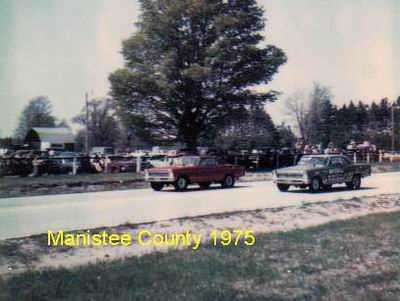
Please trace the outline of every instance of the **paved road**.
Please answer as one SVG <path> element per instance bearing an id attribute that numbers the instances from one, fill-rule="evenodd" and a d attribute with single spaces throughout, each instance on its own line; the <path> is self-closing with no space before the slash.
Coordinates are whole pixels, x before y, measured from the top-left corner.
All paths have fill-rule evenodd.
<path id="1" fill-rule="evenodd" d="M 238 183 L 236 188 L 223 190 L 216 187 L 209 190 L 201 190 L 194 188 L 187 192 L 179 193 L 172 191 L 153 192 L 149 189 L 144 189 L 76 194 L 29 197 L 19 198 L 0 199 L 0 239 L 19 237 L 47 232 L 47 230 L 72 230 L 117 225 L 127 222 L 140 223 L 182 217 L 203 215 L 207 214 L 251 209 L 281 207 L 301 204 L 303 202 L 333 201 L 340 198 L 347 199 L 356 196 L 363 196 L 390 193 L 400 193 L 400 172 L 395 173 L 377 174 L 364 180 L 363 189 L 351 192 L 340 187 L 336 188 L 331 192 L 315 194 L 311 194 L 303 190 L 295 190 L 284 193 L 279 192 L 271 182 Z"/>

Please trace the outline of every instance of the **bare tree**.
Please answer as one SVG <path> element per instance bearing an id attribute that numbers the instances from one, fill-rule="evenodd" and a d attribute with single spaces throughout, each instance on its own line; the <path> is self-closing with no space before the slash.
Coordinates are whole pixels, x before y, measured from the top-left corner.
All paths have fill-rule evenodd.
<path id="1" fill-rule="evenodd" d="M 285 106 L 286 114 L 295 120 L 296 124 L 295 125 L 299 132 L 301 137 L 307 140 L 307 122 L 306 118 L 308 109 L 307 108 L 307 102 L 303 96 L 301 92 L 296 92 L 285 100 Z"/>
<path id="2" fill-rule="evenodd" d="M 118 120 L 115 113 L 113 100 L 109 98 L 103 98 L 99 99 L 95 99 L 88 102 L 88 113 L 89 121 L 86 117 L 86 107 L 82 108 L 81 113 L 73 118 L 72 121 L 83 126 L 88 125 L 89 131 L 89 140 L 91 146 L 114 146 L 120 135 L 120 129 Z M 83 138 L 86 130 L 82 129 L 78 135 L 78 140 Z M 78 144 L 80 144 L 79 140 Z"/>

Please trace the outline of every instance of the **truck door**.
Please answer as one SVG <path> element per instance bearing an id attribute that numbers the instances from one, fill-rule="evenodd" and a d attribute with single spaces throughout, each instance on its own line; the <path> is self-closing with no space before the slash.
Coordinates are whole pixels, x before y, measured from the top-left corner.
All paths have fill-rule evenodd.
<path id="1" fill-rule="evenodd" d="M 199 175 L 198 182 L 210 182 L 215 181 L 217 169 L 217 164 L 215 159 L 213 158 L 205 158 L 200 161 L 199 168 Z"/>
<path id="2" fill-rule="evenodd" d="M 342 162 L 344 171 L 344 177 L 343 182 L 348 182 L 352 180 L 354 174 L 354 170 L 352 167 L 352 163 L 347 157 L 343 156 L 339 158 Z"/>
<path id="3" fill-rule="evenodd" d="M 339 157 L 332 157 L 331 159 L 330 157 L 328 180 L 329 184 L 337 184 L 342 183 L 344 182 L 345 168 L 343 160 Z"/>

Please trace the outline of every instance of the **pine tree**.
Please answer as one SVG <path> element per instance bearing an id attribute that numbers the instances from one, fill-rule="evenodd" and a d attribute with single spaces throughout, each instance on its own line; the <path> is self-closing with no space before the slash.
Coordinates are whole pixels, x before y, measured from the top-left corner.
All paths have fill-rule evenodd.
<path id="1" fill-rule="evenodd" d="M 282 50 L 274 46 L 262 44 L 265 25 L 263 9 L 258 5 L 256 0 L 227 1 L 223 0 L 140 0 L 142 15 L 137 25 L 138 29 L 133 36 L 124 42 L 122 52 L 126 62 L 125 68 L 116 71 L 110 75 L 111 92 L 118 105 L 118 112 L 123 120 L 138 129 L 137 134 L 145 139 L 153 141 L 177 141 L 186 143 L 188 148 L 195 148 L 200 137 L 214 130 L 221 120 L 233 118 L 235 111 L 247 105 L 263 106 L 265 102 L 276 100 L 276 92 L 263 93 L 248 89 L 252 86 L 269 83 L 277 72 L 279 67 L 286 62 L 286 57 Z"/>
<path id="2" fill-rule="evenodd" d="M 379 129 L 379 125 L 382 121 L 380 110 L 379 106 L 377 105 L 375 101 L 371 104 L 369 112 L 369 119 L 370 123 L 369 127 L 373 129 Z"/>

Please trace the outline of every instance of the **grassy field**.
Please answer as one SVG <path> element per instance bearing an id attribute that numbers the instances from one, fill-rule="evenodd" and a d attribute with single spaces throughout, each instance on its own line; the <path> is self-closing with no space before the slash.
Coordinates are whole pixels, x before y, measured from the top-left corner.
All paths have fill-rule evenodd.
<path id="1" fill-rule="evenodd" d="M 369 216 L 343 222 L 336 222 L 313 228 L 289 232 L 257 236 L 257 244 L 252 247 L 240 247 L 218 248 L 204 246 L 198 251 L 187 250 L 153 254 L 121 261 L 100 263 L 71 270 L 61 269 L 25 273 L 6 280 L 0 280 L 0 300 L 208 300 L 397 300 L 400 293 L 400 213 Z"/>

